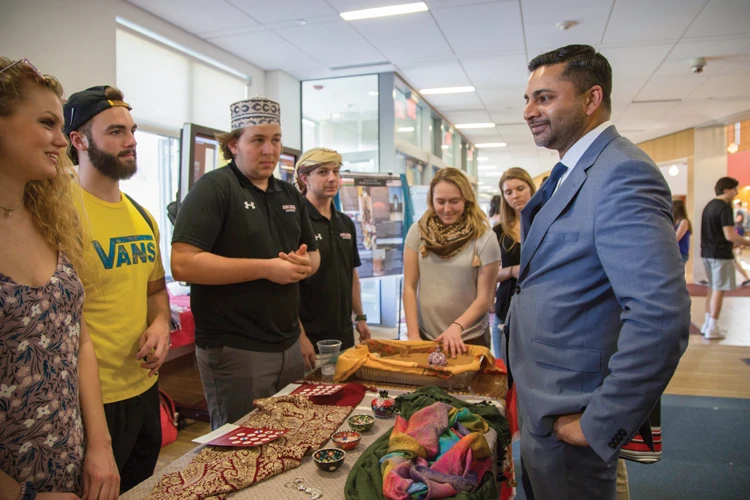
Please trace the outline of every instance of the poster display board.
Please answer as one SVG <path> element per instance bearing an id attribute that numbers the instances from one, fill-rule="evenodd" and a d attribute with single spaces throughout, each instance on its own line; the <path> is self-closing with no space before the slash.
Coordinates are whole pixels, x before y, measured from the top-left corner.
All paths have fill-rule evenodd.
<path id="1" fill-rule="evenodd" d="M 340 210 L 353 220 L 356 228 L 358 249 L 362 265 L 358 270 L 360 277 L 377 277 L 403 274 L 403 243 L 405 234 L 404 219 L 405 208 L 402 182 L 399 176 L 370 174 L 342 174 L 341 187 L 339 194 L 341 206 Z"/>

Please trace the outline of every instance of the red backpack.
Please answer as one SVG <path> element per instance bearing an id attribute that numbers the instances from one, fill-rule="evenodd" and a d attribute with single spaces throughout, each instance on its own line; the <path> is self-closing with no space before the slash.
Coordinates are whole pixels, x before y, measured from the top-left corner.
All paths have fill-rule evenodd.
<path id="1" fill-rule="evenodd" d="M 160 403 L 160 418 L 162 434 L 162 442 L 161 446 L 163 447 L 176 441 L 178 432 L 178 427 L 177 429 L 179 414 L 176 410 L 174 402 L 166 393 L 159 389 Z"/>

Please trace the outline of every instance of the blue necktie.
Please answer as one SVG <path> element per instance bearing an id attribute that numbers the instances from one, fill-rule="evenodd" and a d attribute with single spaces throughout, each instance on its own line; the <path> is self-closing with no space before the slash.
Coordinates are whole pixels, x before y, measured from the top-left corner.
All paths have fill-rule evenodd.
<path id="1" fill-rule="evenodd" d="M 554 192 L 560 179 L 569 168 L 560 162 L 558 162 L 553 168 L 549 177 L 546 181 L 542 188 L 542 199 L 539 208 L 541 209 L 549 200 Z"/>

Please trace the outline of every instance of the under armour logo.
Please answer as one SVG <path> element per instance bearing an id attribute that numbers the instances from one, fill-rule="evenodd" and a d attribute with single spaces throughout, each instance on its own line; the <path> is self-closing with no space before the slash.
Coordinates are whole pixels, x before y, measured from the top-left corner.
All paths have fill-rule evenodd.
<path id="1" fill-rule="evenodd" d="M 322 240 L 322 235 L 319 233 L 315 235 L 316 242 L 318 240 Z"/>
<path id="2" fill-rule="evenodd" d="M 250 208 L 254 209 L 256 208 L 254 202 L 249 202 L 245 201 L 244 203 L 245 209 L 249 209 Z"/>

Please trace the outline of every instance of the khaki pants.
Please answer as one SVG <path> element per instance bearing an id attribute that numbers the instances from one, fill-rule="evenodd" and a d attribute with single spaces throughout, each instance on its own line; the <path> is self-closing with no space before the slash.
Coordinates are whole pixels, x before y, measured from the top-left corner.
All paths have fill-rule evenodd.
<path id="1" fill-rule="evenodd" d="M 618 459 L 617 468 L 617 493 L 616 500 L 630 500 L 628 477 L 626 465 L 624 459 Z"/>

